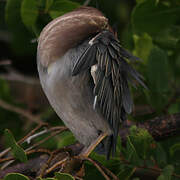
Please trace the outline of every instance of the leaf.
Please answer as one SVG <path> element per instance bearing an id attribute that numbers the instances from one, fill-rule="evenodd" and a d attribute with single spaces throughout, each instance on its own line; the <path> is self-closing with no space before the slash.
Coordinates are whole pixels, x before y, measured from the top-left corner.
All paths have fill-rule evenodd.
<path id="1" fill-rule="evenodd" d="M 13 32 L 12 35 L 11 44 L 10 44 L 13 51 L 14 53 L 15 51 L 15 55 L 26 56 L 34 54 L 37 46 L 35 43 L 33 44 L 29 42 L 35 37 L 29 32 L 25 26 L 22 21 L 20 12 L 21 10 L 21 6 L 22 0 L 7 0 L 6 7 L 5 15 L 6 23 L 8 24 L 8 28 L 9 26 L 11 32 Z"/>
<path id="2" fill-rule="evenodd" d="M 169 80 L 168 76 L 169 72 L 167 54 L 161 49 L 157 47 L 154 47 L 151 51 L 151 52 L 148 59 L 147 75 L 149 83 L 150 89 L 155 92 L 161 92 L 159 93 L 167 92 L 169 88 L 168 80 Z"/>
<path id="3" fill-rule="evenodd" d="M 20 12 L 21 4 L 22 0 L 7 0 L 5 12 L 5 16 L 6 22 L 10 28 L 14 30 L 18 30 L 18 29 L 21 25 L 22 24 L 21 21 Z"/>
<path id="4" fill-rule="evenodd" d="M 53 19 L 62 15 L 75 9 L 76 7 L 77 9 L 80 5 L 79 3 L 73 2 L 69 0 L 55 0 L 53 4 L 52 3 L 50 10 L 49 8 L 49 13 L 50 15 Z"/>
<path id="5" fill-rule="evenodd" d="M 11 95 L 9 86 L 7 81 L 0 78 L 0 98 L 7 101 L 11 101 Z"/>
<path id="6" fill-rule="evenodd" d="M 159 143 L 156 143 L 156 148 L 154 152 L 154 157 L 156 161 L 159 166 L 164 166 L 167 162 L 167 157 L 166 153 L 162 147 Z"/>
<path id="7" fill-rule="evenodd" d="M 93 165 L 87 161 L 85 163 L 85 173 L 86 171 L 85 175 L 84 180 L 90 180 L 94 179 L 95 180 L 95 179 L 100 180 L 104 180 L 104 178 L 100 172 L 98 171 L 96 167 L 93 166 L 95 165 Z"/>
<path id="8" fill-rule="evenodd" d="M 166 180 L 164 175 L 160 175 L 157 179 L 158 180 Z"/>
<path id="9" fill-rule="evenodd" d="M 56 171 L 55 175 L 56 179 L 61 180 L 75 180 L 74 177 L 69 174 L 65 173 L 57 173 Z"/>
<path id="10" fill-rule="evenodd" d="M 174 170 L 174 167 L 171 165 L 167 165 L 163 170 L 162 174 L 156 179 L 159 180 L 171 180 L 171 177 Z"/>
<path id="11" fill-rule="evenodd" d="M 58 144 L 58 148 L 61 148 L 68 145 L 75 143 L 76 139 L 75 138 L 71 132 L 67 131 L 68 132 L 63 132 L 60 136 L 60 140 Z"/>
<path id="12" fill-rule="evenodd" d="M 141 3 L 138 3 L 136 7 L 134 8 L 131 19 L 132 21 L 133 28 L 135 33 L 139 33 L 146 32 L 151 35 L 155 35 L 156 34 L 167 27 L 175 23 L 178 18 L 178 14 L 180 13 L 180 6 L 175 5 L 171 4 L 169 6 L 165 5 L 162 3 L 157 3 L 157 1 L 155 0 L 147 0 Z"/>
<path id="13" fill-rule="evenodd" d="M 122 141 L 120 136 L 118 136 L 117 139 L 117 146 L 116 149 L 118 158 L 119 156 L 120 151 L 121 153 L 122 145 Z"/>
<path id="14" fill-rule="evenodd" d="M 180 153 L 180 143 L 176 143 L 178 144 L 174 144 L 174 145 L 170 147 L 170 155 L 173 156 L 178 150 Z"/>
<path id="15" fill-rule="evenodd" d="M 144 91 L 148 101 L 151 106 L 155 109 L 160 112 L 163 108 L 168 102 L 169 98 L 168 93 L 170 89 L 169 82 L 169 73 L 170 73 L 167 54 L 165 51 L 157 47 L 154 47 L 151 51 L 148 60 L 146 73 L 147 81 L 148 79 L 147 85 L 149 89 L 148 91 L 146 90 Z"/>
<path id="16" fill-rule="evenodd" d="M 180 39 L 180 28 L 177 26 L 171 26 L 167 28 L 162 30 L 162 31 L 156 34 L 158 35 L 154 37 L 154 42 L 161 46 L 161 47 L 170 49 L 174 49 L 178 47 L 178 42 Z"/>
<path id="17" fill-rule="evenodd" d="M 147 63 L 147 60 L 151 51 L 151 50 L 153 47 L 152 38 L 146 33 L 144 33 L 144 34 L 140 36 L 137 35 L 133 35 L 134 43 L 135 44 L 135 48 L 133 52 L 135 56 L 136 56 L 143 60 L 142 62 L 145 63 Z"/>
<path id="18" fill-rule="evenodd" d="M 6 175 L 4 179 L 2 180 L 29 180 L 29 178 L 21 174 L 17 173 L 11 173 L 7 175 Z"/>
<path id="19" fill-rule="evenodd" d="M 177 104 L 172 104 L 168 109 L 168 113 L 171 114 L 179 113 L 180 105 L 180 103 L 175 103 Z"/>
<path id="20" fill-rule="evenodd" d="M 54 1 L 55 0 L 46 0 L 45 11 L 46 12 L 48 12 L 49 9 L 52 5 Z"/>
<path id="21" fill-rule="evenodd" d="M 146 0 L 136 0 L 136 3 L 141 3 L 145 1 Z"/>
<path id="22" fill-rule="evenodd" d="M 9 147 L 11 147 L 12 152 L 15 158 L 20 160 L 22 162 L 27 162 L 27 157 L 24 151 L 16 142 L 11 132 L 7 129 L 5 131 L 5 136 L 6 142 Z"/>
<path id="23" fill-rule="evenodd" d="M 133 145 L 134 146 L 139 157 L 144 160 L 150 159 L 151 155 L 153 154 L 154 150 L 152 147 L 152 144 L 156 144 L 155 143 L 152 137 L 148 132 L 146 129 L 138 128 L 136 126 L 132 126 L 130 129 L 130 133 L 129 137 Z"/>
<path id="24" fill-rule="evenodd" d="M 136 149 L 133 144 L 130 137 L 128 135 L 127 139 L 126 150 L 126 157 L 127 161 L 131 162 L 133 165 L 142 165 L 142 161 L 139 157 L 137 153 Z"/>
<path id="25" fill-rule="evenodd" d="M 23 22 L 26 26 L 28 29 L 32 30 L 32 27 L 35 26 L 36 21 L 38 16 L 38 13 L 37 0 L 23 0 L 21 6 L 21 17 Z"/>

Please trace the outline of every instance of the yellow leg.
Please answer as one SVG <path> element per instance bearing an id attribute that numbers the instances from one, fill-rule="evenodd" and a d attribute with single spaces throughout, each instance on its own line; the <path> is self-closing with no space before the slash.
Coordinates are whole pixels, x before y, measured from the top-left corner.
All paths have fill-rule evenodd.
<path id="1" fill-rule="evenodd" d="M 81 156 L 88 157 L 90 154 L 95 148 L 107 135 L 107 133 L 104 133 L 100 134 L 100 135 L 95 141 L 91 143 L 89 147 L 81 152 L 80 155 Z"/>

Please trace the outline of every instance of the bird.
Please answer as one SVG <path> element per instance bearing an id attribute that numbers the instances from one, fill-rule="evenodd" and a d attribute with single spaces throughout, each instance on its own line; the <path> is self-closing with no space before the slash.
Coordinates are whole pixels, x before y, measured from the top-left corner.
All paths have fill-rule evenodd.
<path id="1" fill-rule="evenodd" d="M 101 11 L 93 7 L 82 6 L 55 19 L 45 26 L 40 34 L 38 41 L 37 54 L 37 64 L 41 86 L 51 105 L 59 117 L 70 130 L 78 141 L 85 146 L 82 152 L 82 156 L 88 156 L 94 149 L 105 154 L 108 158 L 116 152 L 117 139 L 120 126 L 127 118 L 127 114 L 132 113 L 133 103 L 130 91 L 129 84 L 136 85 L 138 83 L 145 87 L 143 77 L 128 63 L 139 59 L 123 48 L 120 43 L 113 29 L 109 24 L 108 20 Z"/>

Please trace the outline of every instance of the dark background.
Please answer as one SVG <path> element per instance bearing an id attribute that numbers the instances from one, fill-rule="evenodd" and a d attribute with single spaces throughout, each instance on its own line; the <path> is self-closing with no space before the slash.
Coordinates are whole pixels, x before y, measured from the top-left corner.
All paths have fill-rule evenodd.
<path id="1" fill-rule="evenodd" d="M 53 19 L 86 3 L 90 6 L 96 7 L 103 12 L 108 19 L 111 25 L 117 29 L 119 39 L 122 45 L 135 55 L 140 57 L 141 61 L 131 63 L 143 76 L 148 89 L 145 89 L 141 87 L 131 88 L 134 100 L 134 111 L 128 118 L 132 123 L 141 122 L 145 122 L 157 117 L 172 115 L 180 112 L 180 0 L 96 0 L 87 1 L 77 0 L 0 0 L 0 99 L 14 107 L 17 107 L 35 116 L 40 116 L 43 122 L 48 122 L 51 126 L 62 125 L 62 123 L 50 107 L 41 89 L 38 78 L 36 63 L 36 55 L 37 41 L 39 34 L 44 26 Z M 6 128 L 11 130 L 16 140 L 20 139 L 29 131 L 36 126 L 36 124 L 15 112 L 12 107 L 7 110 L 0 101 L 0 150 L 5 149 L 5 139 L 3 133 Z M 176 136 L 164 138 L 160 141 L 163 151 L 166 155 L 166 160 L 159 167 L 163 169 L 169 164 L 173 166 L 174 172 L 178 173 L 180 170 L 179 152 L 180 154 L 180 136 Z M 59 141 L 59 137 L 47 142 L 44 146 L 51 149 L 64 146 L 74 141 L 70 133 L 63 134 L 64 140 Z M 122 166 L 117 173 L 121 177 Z M 171 157 L 170 152 L 174 153 Z"/>

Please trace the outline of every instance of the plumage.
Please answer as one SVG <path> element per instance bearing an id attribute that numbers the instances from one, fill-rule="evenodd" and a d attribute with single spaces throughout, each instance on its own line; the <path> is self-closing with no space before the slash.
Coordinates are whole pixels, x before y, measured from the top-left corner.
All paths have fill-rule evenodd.
<path id="1" fill-rule="evenodd" d="M 127 59 L 134 60 L 138 60 L 121 46 L 119 41 L 108 24 L 108 21 L 101 12 L 94 8 L 88 7 L 83 7 L 66 14 L 54 20 L 44 28 L 40 36 L 38 46 L 37 57 L 38 69 L 41 83 L 44 91 L 50 103 L 56 112 L 66 125 L 73 133 L 78 140 L 87 147 L 93 143 L 101 134 L 105 133 L 107 136 L 98 147 L 101 147 L 108 157 L 115 153 L 119 129 L 121 122 L 126 120 L 126 115 L 132 112 L 133 103 L 128 84 L 133 78 L 145 87 L 142 76 L 127 63 Z"/>
<path id="2" fill-rule="evenodd" d="M 126 58 L 133 59 L 137 59 L 128 52 L 122 48 L 119 42 L 115 37 L 112 32 L 111 32 L 105 30 L 101 32 L 92 40 L 90 40 L 92 45 L 88 47 L 83 55 L 76 61 L 83 62 L 79 67 L 77 62 L 72 70 L 72 75 L 77 74 L 82 72 L 86 69 L 90 68 L 92 64 L 97 64 L 98 68 L 97 69 L 96 78 L 97 80 L 94 86 L 94 96 L 97 96 L 97 102 L 100 108 L 102 113 L 109 124 L 113 132 L 113 138 L 111 138 L 112 142 L 112 146 L 109 150 L 115 152 L 117 137 L 119 126 L 121 121 L 125 119 L 123 115 L 125 114 L 121 115 L 121 111 L 126 112 L 124 113 L 131 114 L 133 105 L 131 94 L 128 85 L 128 77 L 129 75 L 136 79 L 140 83 L 144 86 L 144 84 L 142 80 L 142 76 L 138 73 L 126 62 Z M 91 59 L 92 60 L 88 61 L 90 53 L 91 55 Z"/>

